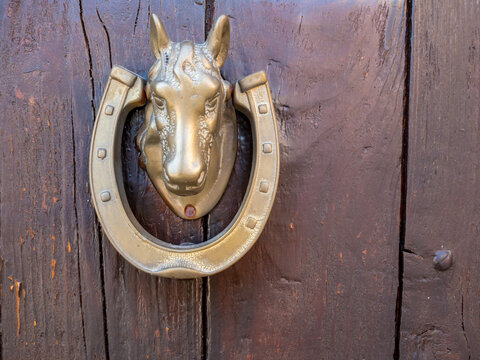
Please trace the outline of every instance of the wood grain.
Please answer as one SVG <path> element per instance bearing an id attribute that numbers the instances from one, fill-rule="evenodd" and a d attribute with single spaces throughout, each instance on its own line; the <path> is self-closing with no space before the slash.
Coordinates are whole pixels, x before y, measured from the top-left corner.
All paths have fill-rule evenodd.
<path id="1" fill-rule="evenodd" d="M 122 258 L 112 247 L 107 238 L 103 236 L 106 315 L 107 320 L 109 353 L 111 359 L 129 358 L 190 359 L 200 358 L 202 350 L 202 280 L 177 281 L 153 277 L 136 269 Z M 112 64 L 123 66 L 145 77 L 155 59 L 151 50 L 149 34 L 149 18 L 151 13 L 156 13 L 162 21 L 172 41 L 193 40 L 199 42 L 204 41 L 204 28 L 205 8 L 203 3 L 190 1 L 136 2 L 98 2 L 84 2 L 83 8 L 86 32 L 92 59 L 91 66 L 94 82 L 95 105 L 99 103 Z M 192 242 L 203 242 L 203 230 L 202 221 L 185 221 L 177 217 L 165 204 L 150 182 L 144 171 L 139 168 L 138 161 L 139 153 L 135 146 L 135 137 L 143 119 L 143 108 L 135 111 L 128 117 L 123 136 L 123 166 L 125 185 L 130 204 L 137 218 L 147 230 L 160 239 L 173 243 Z"/>
<path id="2" fill-rule="evenodd" d="M 404 71 L 404 36 L 405 22 L 403 2 L 365 1 L 336 2 L 324 1 L 225 1 L 215 2 L 216 17 L 224 12 L 230 16 L 232 37 L 231 48 L 225 69 L 226 79 L 233 80 L 262 69 L 266 70 L 271 86 L 280 127 L 281 157 L 280 183 L 274 208 L 263 234 L 253 249 L 233 267 L 209 279 L 208 328 L 208 356 L 212 359 L 356 359 L 391 358 L 394 351 L 399 225 L 400 181 Z M 210 214 L 210 223 L 217 227 L 226 226 L 222 211 Z M 238 203 L 224 196 L 218 208 Z"/>
<path id="3" fill-rule="evenodd" d="M 480 357 L 480 325 L 478 296 L 480 287 L 478 276 L 479 256 L 480 197 L 477 177 L 480 170 L 480 138 L 479 134 L 480 98 L 480 3 L 471 1 L 439 2 L 422 0 L 415 2 L 413 22 L 414 26 L 410 94 L 408 188 L 405 251 L 404 289 L 400 357 L 406 359 L 476 359 Z M 455 264 L 449 271 L 441 272 L 434 269 L 432 261 L 435 251 L 443 248 L 452 250 Z"/>
<path id="4" fill-rule="evenodd" d="M 100 1 L 96 2 L 86 2 L 83 7 L 86 33 L 92 60 L 91 69 L 93 76 L 95 106 L 99 103 L 112 65 L 120 65 L 146 78 L 149 70 L 155 60 L 150 46 L 149 19 L 151 13 L 156 13 L 163 22 L 172 41 L 182 41 L 186 39 L 203 42 L 204 38 L 204 6 L 188 1 L 165 1 L 160 5 L 147 2 L 128 3 Z M 144 109 L 134 110 L 127 120 L 122 142 L 124 180 L 130 204 L 137 218 L 146 229 L 162 240 L 177 244 L 184 242 L 203 242 L 202 221 L 184 221 L 173 214 L 163 201 L 138 163 L 139 152 L 135 145 L 135 139 L 139 127 L 143 121 Z"/>
<path id="5" fill-rule="evenodd" d="M 13 1 L 0 3 L 0 68 L 0 105 L 3 111 L 0 126 L 0 359 L 120 359 L 124 358 L 199 359 L 387 359 L 393 355 L 395 340 L 395 300 L 397 288 L 404 71 L 405 1 L 208 1 L 132 2 L 107 1 L 23 2 Z M 94 118 L 111 66 L 116 63 L 145 76 L 154 59 L 150 49 L 148 17 L 157 12 L 174 42 L 189 39 L 203 41 L 206 27 L 221 13 L 229 14 L 232 28 L 231 50 L 223 74 L 232 82 L 257 70 L 267 69 L 279 121 L 282 158 L 280 184 L 272 215 L 258 243 L 239 263 L 222 273 L 204 280 L 180 281 L 155 278 L 136 270 L 119 255 L 100 231 L 90 201 L 88 182 L 88 151 Z M 476 277 L 480 210 L 476 187 L 479 160 L 480 76 L 480 4 L 464 0 L 440 4 L 431 0 L 415 1 L 409 106 L 409 150 L 400 359 L 477 359 L 480 355 L 479 282 Z M 138 164 L 134 138 L 143 118 L 142 108 L 129 115 L 123 137 L 123 170 L 130 204 L 141 223 L 154 235 L 172 243 L 199 242 L 220 232 L 235 215 L 246 189 L 251 163 L 252 141 L 248 121 L 239 115 L 239 150 L 232 178 L 219 204 L 208 217 L 208 222 L 179 220 L 165 205 Z M 432 268 L 433 253 L 442 248 L 454 251 L 454 267 L 443 273 Z"/>
<path id="6" fill-rule="evenodd" d="M 0 104 L 2 112 L 0 149 L 1 153 L 0 172 L 0 253 L 2 261 L 1 283 L 1 334 L 3 359 L 67 359 L 101 359 L 106 357 L 99 246 L 94 213 L 89 201 L 88 166 L 89 139 L 93 122 L 93 113 L 91 105 L 88 55 L 85 47 L 81 23 L 81 10 L 77 1 L 58 3 L 9 1 L 0 4 L 2 42 L 0 48 L 1 83 Z"/>
<path id="7" fill-rule="evenodd" d="M 154 59 L 150 49 L 148 17 L 153 10 L 161 16 L 173 40 L 192 38 L 202 42 L 204 35 L 204 5 L 187 2 L 163 2 L 162 6 L 140 1 L 136 4 L 113 2 L 17 3 L 2 4 L 0 11 L 2 36 L 1 59 L 2 68 L 0 101 L 6 115 L 1 123 L 0 227 L 1 283 L 1 352 L 4 359 L 23 358 L 63 359 L 68 358 L 200 358 L 202 342 L 201 330 L 202 281 L 178 281 L 158 279 L 137 271 L 115 252 L 105 237 L 100 237 L 90 200 L 88 184 L 88 156 L 90 137 L 96 111 L 112 64 L 120 64 L 145 76 Z M 138 217 L 152 233 L 174 243 L 203 241 L 202 222 L 185 222 L 177 219 L 154 194 L 147 178 L 138 170 L 133 138 L 143 115 L 140 109 L 131 115 L 124 136 L 125 173 L 131 200 Z M 148 207 L 137 206 L 143 201 Z"/>

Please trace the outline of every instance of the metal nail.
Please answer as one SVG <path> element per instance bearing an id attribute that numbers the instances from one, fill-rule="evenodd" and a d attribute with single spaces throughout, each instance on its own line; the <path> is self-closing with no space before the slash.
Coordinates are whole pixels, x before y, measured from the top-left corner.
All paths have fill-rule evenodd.
<path id="1" fill-rule="evenodd" d="M 448 269 L 452 266 L 453 260 L 453 255 L 451 251 L 449 250 L 440 250 L 435 252 L 435 256 L 433 260 L 435 270 L 436 269 L 442 271 L 444 271 Z"/>

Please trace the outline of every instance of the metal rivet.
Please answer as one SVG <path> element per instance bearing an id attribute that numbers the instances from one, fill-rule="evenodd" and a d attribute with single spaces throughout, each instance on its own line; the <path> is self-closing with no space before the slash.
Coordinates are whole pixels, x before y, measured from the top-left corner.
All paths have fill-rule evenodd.
<path id="1" fill-rule="evenodd" d="M 266 114 L 268 111 L 267 105 L 265 104 L 261 104 L 258 106 L 258 110 L 260 114 Z"/>
<path id="2" fill-rule="evenodd" d="M 194 218 L 196 214 L 196 208 L 192 205 L 187 205 L 184 210 L 184 213 L 187 218 Z"/>
<path id="3" fill-rule="evenodd" d="M 101 159 L 104 159 L 106 157 L 107 151 L 105 148 L 99 148 L 97 151 L 97 157 Z"/>
<path id="4" fill-rule="evenodd" d="M 444 271 L 448 269 L 452 266 L 453 260 L 453 256 L 451 251 L 449 250 L 438 250 L 440 251 L 436 251 L 433 261 L 435 269 L 442 271 Z"/>
<path id="5" fill-rule="evenodd" d="M 105 114 L 108 115 L 112 115 L 114 111 L 114 107 L 110 105 L 107 105 L 105 108 Z"/>
<path id="6" fill-rule="evenodd" d="M 267 181 L 262 181 L 260 182 L 259 191 L 263 193 L 267 193 L 269 188 L 269 182 Z"/>
<path id="7" fill-rule="evenodd" d="M 263 146 L 263 152 L 266 153 L 271 153 L 273 149 L 272 144 L 270 143 L 264 143 Z"/>
<path id="8" fill-rule="evenodd" d="M 111 200 L 111 196 L 109 191 L 104 191 L 100 193 L 100 197 L 103 202 L 107 202 L 107 201 Z"/>
<path id="9" fill-rule="evenodd" d="M 257 221 L 251 217 L 249 217 L 246 222 L 246 226 L 251 229 L 254 229 L 256 225 Z"/>

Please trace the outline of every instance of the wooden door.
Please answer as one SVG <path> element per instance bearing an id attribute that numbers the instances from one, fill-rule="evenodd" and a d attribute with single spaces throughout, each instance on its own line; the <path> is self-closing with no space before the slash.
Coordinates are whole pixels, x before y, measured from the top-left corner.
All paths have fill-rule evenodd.
<path id="1" fill-rule="evenodd" d="M 480 3 L 468 0 L 451 2 L 398 0 L 332 1 L 295 0 L 105 1 L 95 0 L 31 1 L 8 0 L 0 3 L 0 108 L 0 359 L 480 359 L 479 283 L 477 279 L 479 211 L 476 182 L 479 163 L 480 63 Z M 203 41 L 216 17 L 227 13 L 231 24 L 231 46 L 223 74 L 231 82 L 265 68 L 271 87 L 279 124 L 281 155 L 280 183 L 272 214 L 259 241 L 238 263 L 216 276 L 193 280 L 176 280 L 153 277 L 134 268 L 113 249 L 98 223 L 90 199 L 88 179 L 89 144 L 97 108 L 112 65 L 118 64 L 144 76 L 153 62 L 149 39 L 149 14 L 158 13 L 172 39 Z M 202 242 L 220 232 L 234 216 L 247 186 L 252 154 L 252 141 L 248 121 L 238 114 L 239 150 L 228 189 L 214 211 L 199 221 L 183 221 L 166 207 L 139 165 L 134 139 L 145 113 L 140 108 L 129 115 L 122 139 L 123 171 L 129 202 L 138 219 L 150 233 L 173 243 Z M 432 266 L 434 252 L 443 248 L 453 251 L 454 265 L 443 273 Z"/>

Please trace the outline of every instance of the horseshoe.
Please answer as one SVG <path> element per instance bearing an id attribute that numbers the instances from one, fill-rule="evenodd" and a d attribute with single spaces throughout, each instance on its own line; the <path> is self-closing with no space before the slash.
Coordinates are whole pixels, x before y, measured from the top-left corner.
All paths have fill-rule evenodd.
<path id="1" fill-rule="evenodd" d="M 131 210 L 126 197 L 123 181 L 121 165 L 121 137 L 126 117 L 129 111 L 146 103 L 144 92 L 146 80 L 124 68 L 116 66 L 112 70 L 98 111 L 91 142 L 89 169 L 90 186 L 94 206 L 102 227 L 113 246 L 127 260 L 137 268 L 153 275 L 175 278 L 192 278 L 212 275 L 225 269 L 240 259 L 253 245 L 261 233 L 269 216 L 274 200 L 279 178 L 279 146 L 277 125 L 269 86 L 265 73 L 260 72 L 249 75 L 236 83 L 233 96 L 234 107 L 244 113 L 250 120 L 253 138 L 253 158 L 250 178 L 247 190 L 239 210 L 233 220 L 221 233 L 204 243 L 192 245 L 173 245 L 156 238 L 147 232 L 137 220 Z"/>

